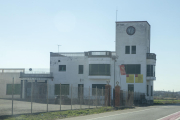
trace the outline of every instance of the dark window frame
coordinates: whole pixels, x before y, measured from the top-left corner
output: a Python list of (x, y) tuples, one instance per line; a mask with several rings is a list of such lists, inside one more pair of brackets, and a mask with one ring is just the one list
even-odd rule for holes
[[(131, 46), (131, 54), (136, 54), (136, 46), (134, 45), (135, 46)], [(134, 48), (135, 48), (135, 49), (134, 50)]]
[[(14, 84), (14, 85), (13, 94), (16, 95), (20, 95), (21, 93), (21, 84)], [(13, 84), (6, 84), (6, 95), (12, 95), (12, 86)]]
[(84, 70), (84, 65), (79, 65), (78, 68), (78, 74), (83, 74)]
[[(125, 68), (126, 74), (141, 74), (141, 64), (124, 64)], [(132, 72), (132, 68), (133, 70), (134, 68), (136, 72)], [(134, 67), (135, 68), (132, 67), (133, 65)], [(130, 71), (131, 69), (131, 72), (128, 71)], [(139, 71), (138, 69), (139, 67)]]
[(125, 54), (130, 54), (130, 46), (125, 46)]
[[(62, 71), (65, 72), (66, 70), (66, 65), (59, 65), (59, 71), (62, 72)], [(64, 69), (65, 70), (62, 70), (62, 66)]]
[(110, 76), (111, 72), (111, 65), (109, 64), (89, 64), (89, 75), (92, 76)]
[(98, 90), (99, 91), (101, 92), (97, 92), (98, 97), (99, 96), (102, 96), (102, 87), (104, 91), (103, 92), (103, 97), (105, 94), (105, 85), (107, 84), (92, 84), (92, 96), (95, 96), (96, 94), (96, 85)]
[[(69, 95), (70, 87), (70, 85), (68, 84), (61, 84), (61, 88), (62, 92), (61, 90), (61, 95)], [(60, 95), (60, 84), (54, 84), (54, 95)], [(66, 89), (65, 86), (68, 86)]]
[(147, 85), (147, 96), (149, 96), (149, 85)]
[(156, 73), (155, 69), (155, 65), (147, 65), (146, 74), (147, 77), (155, 77), (155, 71)]

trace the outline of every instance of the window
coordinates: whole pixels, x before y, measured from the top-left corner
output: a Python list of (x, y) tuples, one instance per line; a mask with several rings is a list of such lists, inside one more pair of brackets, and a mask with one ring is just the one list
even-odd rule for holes
[[(102, 96), (102, 88), (105, 89), (105, 85), (107, 84), (92, 84), (92, 95), (96, 95), (96, 86), (97, 88), (97, 94), (98, 96)], [(105, 94), (104, 95), (105, 91), (103, 91), (103, 92), (103, 97)]]
[(110, 64), (89, 64), (89, 75), (99, 75), (110, 76)]
[(79, 65), (79, 74), (83, 74), (83, 65)]
[(126, 75), (127, 74), (141, 74), (141, 68), (140, 64), (127, 64), (123, 66), (125, 66)]
[(153, 96), (153, 86), (151, 86), (151, 96)]
[[(14, 84), (14, 85), (13, 94), (16, 95), (20, 95), (21, 93), (21, 84)], [(12, 95), (12, 86), (13, 84), (7, 84), (6, 93), (6, 95)]]
[(155, 66), (153, 65), (147, 65), (147, 76), (155, 77)]
[(125, 54), (130, 54), (130, 46), (125, 46)]
[[(69, 95), (69, 84), (61, 84), (61, 95)], [(54, 91), (55, 95), (60, 95), (60, 84), (55, 84), (55, 93)]]
[(131, 46), (131, 54), (136, 54), (136, 46)]
[(59, 65), (59, 71), (66, 71), (66, 65)]
[(147, 96), (149, 96), (149, 87), (148, 89), (149, 86), (147, 84)]
[(134, 85), (132, 84), (128, 84), (128, 91), (133, 92), (134, 92)]

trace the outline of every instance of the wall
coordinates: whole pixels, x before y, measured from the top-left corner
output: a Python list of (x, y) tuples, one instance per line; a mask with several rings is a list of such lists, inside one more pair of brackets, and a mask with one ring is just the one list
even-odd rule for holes
[[(14, 84), (21, 84), (21, 79), (18, 77), (20, 77), (20, 73), (0, 73), (0, 98), (12, 98), (12, 95), (6, 95), (6, 90), (7, 84), (12, 84), (13, 82), (13, 76), (14, 78)], [(20, 95), (14, 95), (14, 97), (15, 99), (20, 98)]]

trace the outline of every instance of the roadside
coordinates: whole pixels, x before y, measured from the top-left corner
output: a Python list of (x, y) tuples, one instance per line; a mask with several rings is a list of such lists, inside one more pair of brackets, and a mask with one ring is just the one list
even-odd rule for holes
[(72, 117), (81, 116), (93, 114), (97, 114), (107, 112), (121, 110), (128, 109), (132, 109), (132, 107), (130, 108), (121, 108), (105, 107), (102, 107), (94, 109), (90, 109), (74, 110), (59, 111), (53, 112), (40, 113), (28, 114), (21, 115), (9, 116), (4, 116), (0, 117), (0, 119), (9, 120), (17, 120), (17, 119), (23, 120), (27, 119), (30, 120), (34, 119), (32, 120), (41, 120), (39, 119), (47, 120), (51, 120), (60, 119)]

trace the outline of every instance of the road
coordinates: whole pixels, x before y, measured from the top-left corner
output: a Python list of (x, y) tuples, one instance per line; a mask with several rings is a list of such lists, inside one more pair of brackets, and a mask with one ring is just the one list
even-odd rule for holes
[(64, 119), (67, 120), (180, 120), (180, 105), (168, 105), (164, 106), (156, 106), (142, 107), (138, 107), (134, 109), (120, 110), (112, 112), (108, 112), (104, 113), (90, 115), (77, 117), (69, 118)]

